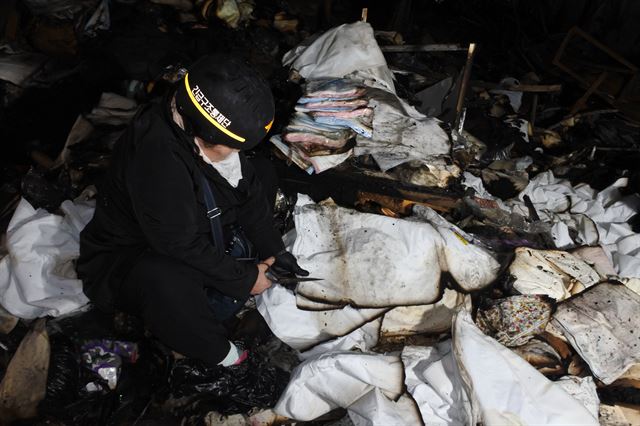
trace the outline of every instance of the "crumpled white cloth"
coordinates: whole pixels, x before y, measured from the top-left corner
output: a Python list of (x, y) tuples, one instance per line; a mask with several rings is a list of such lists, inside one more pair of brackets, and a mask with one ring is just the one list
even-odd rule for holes
[(398, 356), (351, 352), (332, 352), (302, 363), (293, 371), (288, 385), (274, 408), (275, 413), (300, 421), (310, 421), (339, 407), (348, 409), (353, 421), (358, 425), (420, 424), (420, 413), (410, 399), (403, 398), (403, 364)]
[[(498, 203), (502, 209), (528, 218), (529, 212), (523, 200), (525, 195), (529, 196), (542, 221), (553, 223), (552, 230), (552, 237), (557, 248), (567, 249), (585, 245), (600, 245), (605, 251), (621, 277), (640, 277), (640, 234), (634, 233), (627, 221), (638, 212), (640, 205), (640, 196), (636, 194), (623, 196), (619, 190), (628, 184), (628, 178), (621, 178), (600, 192), (583, 183), (572, 187), (570, 181), (556, 178), (550, 170), (534, 177), (517, 198)], [(474, 188), (481, 197), (490, 198), (479, 181), (466, 173), (464, 185)], [(578, 232), (576, 237), (571, 236), (570, 229)]]
[(453, 334), (453, 343), (454, 353), (474, 409), (474, 425), (478, 419), (488, 426), (514, 424), (520, 425), (533, 424), (558, 425), (599, 425), (598, 420), (581, 403), (566, 392), (559, 386), (554, 384), (518, 355), (482, 332), (474, 323), (469, 312), (461, 310), (454, 319)]
[[(519, 200), (528, 194), (542, 220), (554, 222), (552, 235), (558, 248), (569, 248), (581, 245), (593, 245), (600, 244), (608, 253), (621, 276), (640, 276), (640, 234), (635, 234), (626, 222), (637, 213), (640, 206), (640, 197), (636, 194), (623, 197), (619, 191), (629, 183), (627, 178), (620, 178), (610, 186), (599, 192), (584, 183), (573, 187), (569, 181), (556, 178), (551, 171), (540, 174), (530, 181), (529, 185), (518, 196)], [(517, 201), (510, 204), (514, 212), (527, 216), (529, 211), (523, 202)], [(578, 231), (578, 236), (574, 239), (569, 234), (570, 227)]]
[(405, 346), (401, 356), (405, 370), (405, 383), (409, 392), (418, 405), (425, 424), (430, 425), (449, 425), (454, 426), (472, 424), (472, 408), (456, 363), (455, 357), (453, 356), (451, 339), (430, 347)]
[(31, 319), (48, 315), (57, 316), (71, 312), (87, 304), (88, 300), (82, 290), (82, 282), (77, 277), (75, 270), (75, 261), (79, 255), (79, 233), (93, 216), (94, 208), (93, 204), (64, 201), (60, 207), (65, 215), (61, 216), (49, 213), (43, 209), (35, 209), (23, 198), (19, 204), (9, 224), (7, 231), (7, 247), (9, 254), (0, 260), (0, 304), (12, 314), (20, 318)]
[(380, 87), (394, 93), (393, 75), (387, 66), (386, 60), (375, 39), (374, 33), (370, 24), (363, 22), (354, 23), (341, 25), (325, 32), (308, 45), (301, 45), (286, 53), (283, 58), (283, 65), (292, 67), (303, 77), (308, 80), (320, 79), (334, 77), (338, 78), (347, 77), (363, 81), (369, 86)]

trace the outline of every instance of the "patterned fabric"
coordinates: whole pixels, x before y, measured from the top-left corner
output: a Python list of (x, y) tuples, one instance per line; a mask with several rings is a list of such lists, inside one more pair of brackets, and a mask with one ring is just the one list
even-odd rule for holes
[(543, 295), (519, 295), (501, 299), (493, 300), (487, 308), (478, 310), (476, 321), (479, 328), (486, 334), (493, 337), (505, 346), (512, 347), (523, 345), (536, 335), (543, 332), (552, 314), (553, 303)]

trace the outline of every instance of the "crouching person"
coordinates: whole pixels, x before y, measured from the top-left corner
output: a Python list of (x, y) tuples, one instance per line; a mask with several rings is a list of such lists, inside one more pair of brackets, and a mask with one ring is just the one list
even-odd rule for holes
[[(250, 296), (262, 293), (273, 284), (264, 273), (274, 264), (290, 272), (305, 275), (293, 256), (284, 250), (281, 237), (272, 225), (272, 208), (276, 182), (274, 172), (257, 160), (254, 166), (242, 152), (254, 148), (265, 136), (273, 123), (274, 103), (268, 84), (238, 58), (214, 55), (202, 58), (194, 64), (172, 93), (160, 101), (145, 106), (136, 116), (114, 148), (112, 163), (104, 182), (98, 186), (96, 214), (81, 234), (78, 274), (83, 281), (85, 293), (97, 307), (107, 310), (118, 309), (141, 317), (151, 332), (174, 351), (210, 364), (228, 366), (241, 362), (248, 354), (228, 339), (222, 321), (235, 313)], [(258, 262), (245, 261), (257, 255)]]

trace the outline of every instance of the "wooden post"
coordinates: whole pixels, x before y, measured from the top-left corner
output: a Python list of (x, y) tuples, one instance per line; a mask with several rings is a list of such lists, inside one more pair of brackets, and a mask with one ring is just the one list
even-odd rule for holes
[(468, 50), (467, 59), (465, 65), (463, 75), (461, 82), (455, 111), (456, 113), (453, 125), (454, 130), (458, 128), (462, 111), (464, 105), (464, 101), (470, 77), (475, 51), (476, 43), (470, 43)]

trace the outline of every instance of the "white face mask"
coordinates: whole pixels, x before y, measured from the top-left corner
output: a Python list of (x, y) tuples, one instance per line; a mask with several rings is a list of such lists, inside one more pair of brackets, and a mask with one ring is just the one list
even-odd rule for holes
[[(225, 178), (232, 187), (237, 188), (239, 181), (243, 178), (240, 159), (238, 151), (230, 154), (224, 159), (220, 161), (213, 161), (205, 154), (200, 145), (194, 137), (194, 143), (198, 148), (199, 153), (205, 162), (213, 167), (224, 178)], [(171, 104), (172, 110), (172, 115), (175, 122), (182, 128), (183, 128), (182, 118), (175, 108), (175, 99), (173, 99)]]
[(205, 162), (215, 168), (221, 176), (227, 180), (232, 187), (237, 188), (239, 181), (243, 178), (240, 159), (238, 152), (233, 152), (223, 160), (215, 162), (210, 160), (201, 149), (197, 143), (196, 144), (199, 149), (199, 153)]

